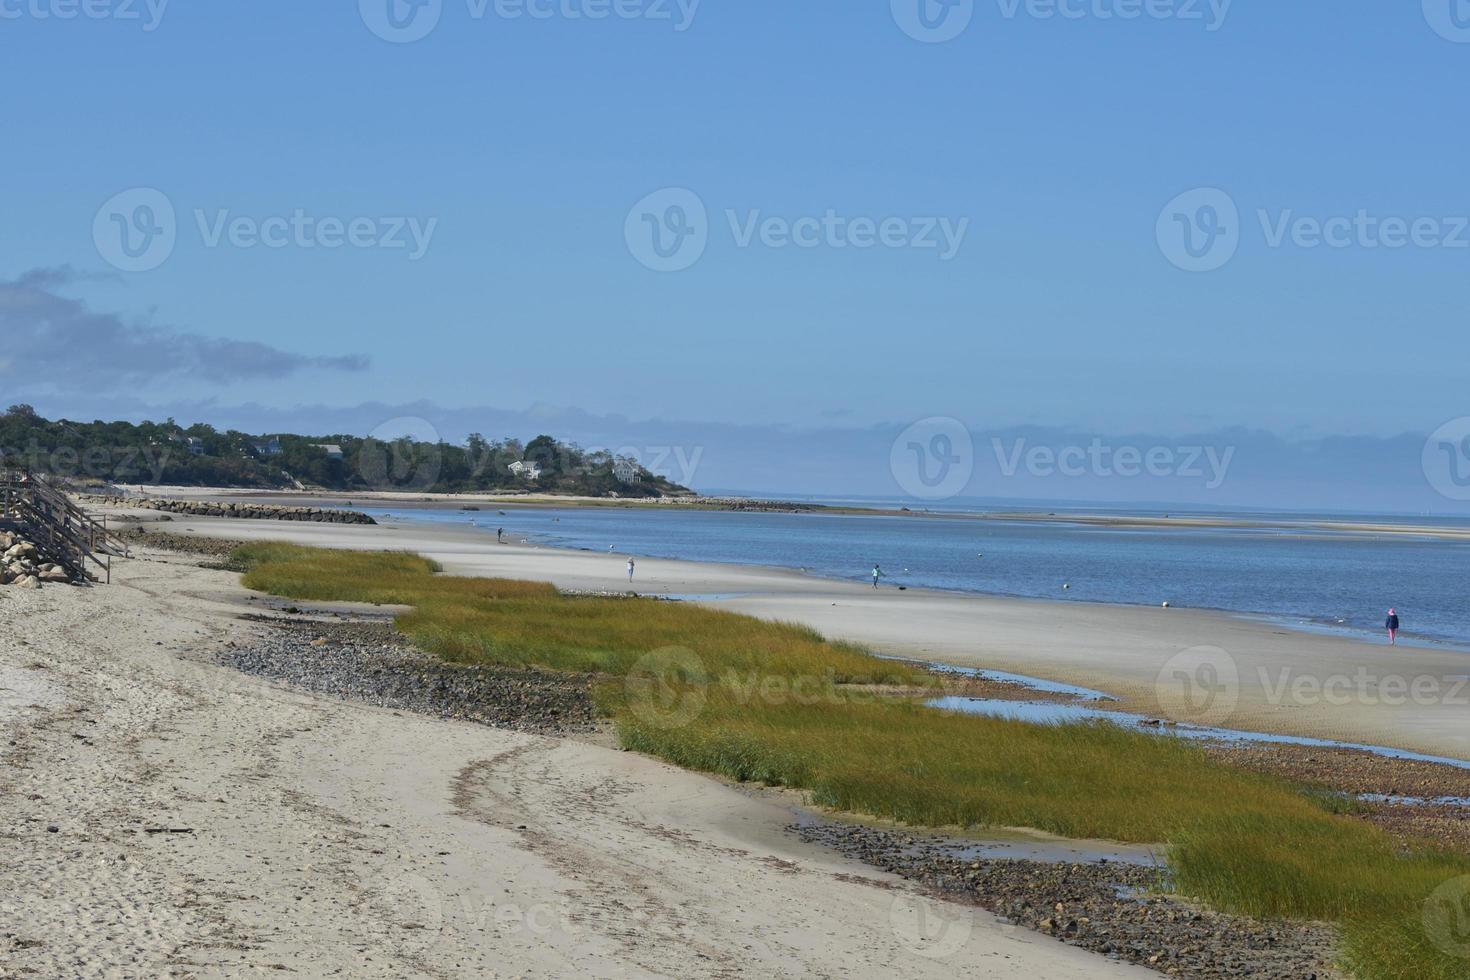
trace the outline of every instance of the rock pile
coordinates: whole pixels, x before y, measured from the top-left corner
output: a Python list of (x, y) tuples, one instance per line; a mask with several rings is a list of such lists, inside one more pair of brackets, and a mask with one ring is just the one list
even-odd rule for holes
[(337, 698), (448, 719), (466, 720), (521, 732), (554, 735), (595, 731), (598, 719), (591, 679), (535, 669), (447, 664), (416, 649), (390, 625), (373, 623), (328, 623), (312, 621), (280, 624), (246, 647), (230, 649), (219, 656), (219, 661), (238, 670)]
[(242, 503), (133, 498), (79, 494), (75, 497), (83, 503), (99, 506), (121, 507), (152, 510), (188, 516), (366, 525), (373, 525), (377, 523), (372, 517), (359, 511)]
[(69, 583), (73, 577), (61, 565), (43, 562), (41, 553), (35, 544), (12, 533), (0, 532), (0, 585), (12, 585), (25, 589), (39, 589), (43, 583)]

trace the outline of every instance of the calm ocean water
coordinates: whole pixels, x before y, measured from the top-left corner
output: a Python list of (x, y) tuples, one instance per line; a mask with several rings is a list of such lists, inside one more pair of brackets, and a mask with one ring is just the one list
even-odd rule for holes
[(712, 562), (782, 566), (833, 578), (865, 582), (875, 561), (886, 571), (885, 584), (1070, 601), (1201, 608), (1267, 616), (1298, 628), (1359, 634), (1380, 633), (1388, 607), (1397, 607), (1410, 640), (1470, 646), (1470, 543), (1411, 537), (1226, 529), (1114, 529), (1069, 524), (1060, 512), (1056, 523), (1011, 522), (942, 517), (866, 516), (565, 508), (470, 513), (397, 510), (371, 512), (396, 518), (467, 524), (474, 519), (488, 535), (505, 526), (508, 537), (563, 547)]

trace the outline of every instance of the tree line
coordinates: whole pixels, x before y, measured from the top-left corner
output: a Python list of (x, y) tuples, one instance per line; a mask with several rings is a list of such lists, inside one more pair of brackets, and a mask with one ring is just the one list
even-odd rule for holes
[(450, 493), (518, 490), (603, 497), (653, 497), (691, 492), (627, 458), (603, 451), (588, 451), (543, 434), (523, 443), (514, 437), (494, 441), (473, 433), (463, 444), (402, 438), (385, 440), (342, 434), (311, 436), (292, 434), (254, 435), (200, 423), (184, 427), (171, 418), (161, 422), (47, 420), (28, 405), (13, 405), (0, 418), (0, 466), (18, 466), (82, 484), (155, 484), (216, 487), (287, 488), (297, 485), (343, 491), (376, 489)]

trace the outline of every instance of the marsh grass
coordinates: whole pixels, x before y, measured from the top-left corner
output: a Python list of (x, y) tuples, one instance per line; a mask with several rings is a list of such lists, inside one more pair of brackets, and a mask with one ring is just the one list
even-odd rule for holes
[[(688, 768), (807, 791), (818, 805), (928, 827), (1021, 826), (1068, 836), (1163, 844), (1177, 890), (1223, 911), (1256, 916), (1335, 922), (1344, 930), (1344, 964), (1365, 980), (1432, 980), (1470, 975), (1470, 961), (1439, 948), (1425, 923), (1426, 901), (1442, 884), (1470, 874), (1470, 857), (1426, 848), (1410, 849), (1350, 815), (1354, 808), (1337, 796), (1226, 766), (1187, 742), (1101, 723), (1053, 727), (942, 712), (891, 689), (928, 687), (924, 673), (824, 639), (809, 629), (674, 603), (565, 596), (547, 584), (435, 576), (435, 564), (414, 555), (331, 552), (284, 545), (250, 545), (237, 552), (248, 587), (301, 600), (345, 600), (410, 606), (397, 624), (415, 643), (453, 662), (540, 666), (603, 675), (598, 697), (626, 745)], [(694, 668), (645, 677), (651, 651), (684, 651), (672, 660)], [(653, 697), (661, 708), (683, 704), (689, 711), (649, 710)]]
[(853, 645), (828, 642), (809, 628), (653, 599), (566, 596), (547, 583), (437, 576), (438, 568), (429, 560), (409, 554), (333, 551), (278, 544), (252, 544), (237, 550), (235, 557), (248, 569), (242, 581), (248, 588), (301, 600), (350, 601), (415, 607), (396, 621), (399, 629), (425, 649), (453, 662), (472, 664), (531, 665), (563, 670), (624, 676), (653, 651), (677, 647), (695, 652), (711, 675), (822, 676), (834, 683), (924, 685), (923, 672), (906, 665), (869, 655)]

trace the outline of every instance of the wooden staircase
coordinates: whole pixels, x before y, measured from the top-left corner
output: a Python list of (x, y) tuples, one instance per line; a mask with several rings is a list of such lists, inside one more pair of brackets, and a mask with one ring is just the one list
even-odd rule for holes
[(0, 469), (0, 529), (13, 529), (35, 545), (45, 560), (62, 566), (76, 579), (110, 582), (110, 566), (112, 556), (130, 557), (130, 550), (122, 539), (108, 530), (105, 522), (92, 518), (45, 478), (24, 469)]

